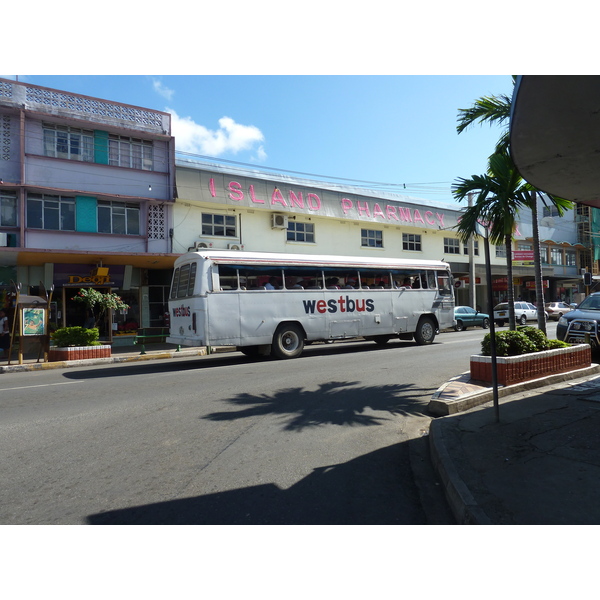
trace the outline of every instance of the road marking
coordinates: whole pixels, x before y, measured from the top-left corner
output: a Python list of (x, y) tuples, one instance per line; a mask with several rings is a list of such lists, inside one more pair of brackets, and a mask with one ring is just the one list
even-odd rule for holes
[(68, 382), (63, 382), (48, 384), (43, 384), (27, 386), (18, 387), (10, 388), (5, 388), (0, 391), (7, 391), (25, 389), (44, 387), (73, 384), (80, 383), (85, 383), (82, 381), (72, 381)]

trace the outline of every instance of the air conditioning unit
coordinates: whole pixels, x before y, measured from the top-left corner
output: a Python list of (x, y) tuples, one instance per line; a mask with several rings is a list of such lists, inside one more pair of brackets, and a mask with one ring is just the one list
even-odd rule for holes
[(207, 249), (211, 246), (207, 243), (205, 242), (195, 242), (194, 246), (196, 250), (203, 249)]
[(0, 232), (0, 247), (4, 247), (8, 246), (8, 234), (4, 232)]
[(454, 286), (456, 289), (465, 287), (465, 281), (458, 279), (454, 281)]
[(288, 216), (284, 214), (278, 213), (272, 213), (271, 218), (272, 216), (272, 228), (286, 229), (288, 225)]
[(231, 243), (233, 244), (228, 244), (227, 248), (230, 250), (233, 250), (238, 251), (242, 250), (243, 246), (239, 244), (235, 244)]

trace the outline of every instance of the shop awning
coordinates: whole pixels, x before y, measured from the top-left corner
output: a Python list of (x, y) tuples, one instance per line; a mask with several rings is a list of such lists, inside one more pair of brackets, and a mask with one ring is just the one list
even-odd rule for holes
[(589, 206), (600, 207), (600, 76), (521, 76), (517, 78), (513, 96), (510, 129), (511, 155), (518, 170), (527, 181), (544, 192)]

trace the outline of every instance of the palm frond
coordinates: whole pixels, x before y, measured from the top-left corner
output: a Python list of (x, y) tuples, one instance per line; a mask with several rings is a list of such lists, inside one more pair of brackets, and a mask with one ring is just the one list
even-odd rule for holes
[(466, 109), (459, 109), (458, 116), (457, 132), (460, 133), (476, 123), (502, 124), (506, 124), (510, 116), (511, 98), (504, 94), (496, 96), (487, 96), (477, 99), (473, 106)]

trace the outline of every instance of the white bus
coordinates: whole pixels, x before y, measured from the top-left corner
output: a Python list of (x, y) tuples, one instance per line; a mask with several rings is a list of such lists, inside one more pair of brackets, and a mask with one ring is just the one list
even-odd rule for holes
[(277, 358), (292, 358), (300, 356), (306, 343), (361, 338), (383, 344), (393, 338), (414, 339), (417, 344), (432, 344), (438, 330), (454, 326), (454, 300), (452, 276), (448, 264), (444, 261), (328, 256), (236, 251), (199, 251), (183, 254), (175, 262), (169, 301), (170, 331), (168, 342), (184, 346), (235, 346), (247, 356), (271, 355)]

